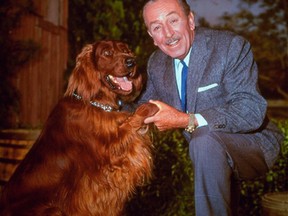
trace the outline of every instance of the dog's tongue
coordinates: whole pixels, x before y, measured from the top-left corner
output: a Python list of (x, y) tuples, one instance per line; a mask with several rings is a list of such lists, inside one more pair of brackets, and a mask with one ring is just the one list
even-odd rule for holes
[(126, 91), (130, 91), (132, 88), (132, 82), (127, 79), (127, 77), (117, 77), (115, 78), (118, 84), (122, 90)]

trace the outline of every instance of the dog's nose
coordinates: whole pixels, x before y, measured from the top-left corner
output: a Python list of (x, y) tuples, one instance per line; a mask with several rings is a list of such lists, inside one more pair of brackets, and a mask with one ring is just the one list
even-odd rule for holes
[(127, 58), (125, 61), (126, 67), (129, 68), (133, 67), (137, 64), (136, 63), (134, 58)]

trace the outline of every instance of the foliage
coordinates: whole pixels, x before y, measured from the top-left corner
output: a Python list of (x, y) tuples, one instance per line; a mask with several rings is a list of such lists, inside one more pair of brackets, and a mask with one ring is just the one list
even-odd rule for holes
[(288, 169), (288, 120), (278, 120), (278, 126), (282, 131), (284, 133), (285, 137), (283, 144), (281, 145), (281, 149), (280, 154), (278, 159), (270, 171), (264, 177), (257, 179), (253, 181), (243, 181), (241, 184), (241, 194), (240, 199), (241, 211), (241, 215), (250, 216), (261, 216), (261, 198), (264, 194), (272, 192), (279, 192), (288, 190), (288, 177), (287, 173)]
[(141, 11), (144, 4), (145, 0), (134, 1), (130, 0), (123, 1), (117, 0), (98, 1), (88, 0), (69, 0), (69, 31), (70, 57), (70, 66), (72, 67), (75, 62), (75, 58), (85, 44), (89, 43), (93, 43), (97, 41), (107, 39), (120, 40), (126, 42), (135, 52), (138, 57), (139, 71), (145, 71), (146, 64), (148, 56), (150, 55), (154, 48), (151, 44), (152, 44), (151, 40), (148, 35), (143, 21), (142, 20), (142, 15)]
[[(241, 10), (235, 14), (226, 13), (222, 17), (223, 24), (216, 27), (232, 30), (242, 35), (251, 42), (255, 58), (259, 68), (260, 74), (260, 86), (263, 90), (263, 94), (267, 97), (271, 98), (275, 97), (288, 99), (288, 87), (286, 84), (288, 81), (288, 28), (288, 5), (287, 1), (279, 0), (274, 1), (268, 0), (262, 0), (258, 1), (252, 0), (242, 0), (239, 6)], [(253, 7), (258, 7), (260, 12), (258, 14), (250, 8)]]
[[(155, 163), (154, 174), (154, 178), (145, 187), (138, 189), (136, 195), (129, 203), (127, 207), (127, 215), (164, 216), (190, 216), (194, 215), (194, 201), (193, 196), (194, 192), (193, 183), (193, 171), (188, 152), (188, 144), (182, 136), (180, 131), (176, 131), (158, 132), (154, 131), (153, 142), (155, 146), (154, 159)], [(271, 192), (288, 191), (288, 179), (287, 175), (288, 165), (288, 120), (279, 120), (277, 124), (285, 135), (285, 140), (281, 148), (281, 152), (279, 157), (272, 169), (268, 172), (266, 176), (250, 181), (241, 181), (241, 188), (239, 209), (240, 215), (251, 216), (261, 216), (261, 197), (266, 193)]]
[(0, 76), (0, 128), (13, 127), (10, 120), (19, 110), (19, 103), (20, 97), (18, 92), (13, 85), (12, 81), (15, 76), (17, 72), (17, 69), (27, 63), (35, 54), (38, 49), (39, 51), (39, 45), (31, 40), (17, 40), (13, 39), (11, 32), (18, 26), (21, 18), (24, 15), (31, 12), (33, 9), (32, 0), (13, 1), (11, 0), (2, 0), (0, 6)]
[(189, 158), (188, 148), (188, 144), (179, 130), (174, 131), (160, 132), (153, 131), (153, 143), (155, 144), (154, 155), (155, 155), (154, 176), (152, 180), (145, 187), (138, 189), (137, 194), (129, 203), (127, 207), (127, 215), (160, 216), (171, 216), (175, 215), (180, 216), (186, 216), (193, 215), (194, 204), (193, 193), (194, 189), (193, 180), (193, 174), (191, 162)]

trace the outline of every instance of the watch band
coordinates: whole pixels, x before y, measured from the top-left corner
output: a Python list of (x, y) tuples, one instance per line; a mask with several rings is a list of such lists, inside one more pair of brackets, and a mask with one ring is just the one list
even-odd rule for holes
[(186, 126), (185, 131), (189, 132), (187, 133), (191, 133), (196, 129), (195, 120), (195, 115), (192, 113), (188, 113), (189, 115), (189, 123), (187, 127)]

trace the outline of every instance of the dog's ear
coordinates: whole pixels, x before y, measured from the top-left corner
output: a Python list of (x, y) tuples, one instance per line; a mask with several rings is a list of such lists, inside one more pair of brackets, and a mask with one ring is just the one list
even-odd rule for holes
[(97, 46), (97, 44), (88, 44), (82, 49), (81, 53), (77, 56), (76, 61), (76, 65), (69, 79), (68, 85), (67, 89), (65, 93), (65, 96), (71, 96), (75, 91), (79, 95), (80, 95), (83, 101), (90, 101), (92, 97), (96, 95), (101, 87), (100, 75), (101, 74), (96, 71), (95, 66), (93, 62), (94, 55), (93, 52), (95, 52), (95, 46)]

